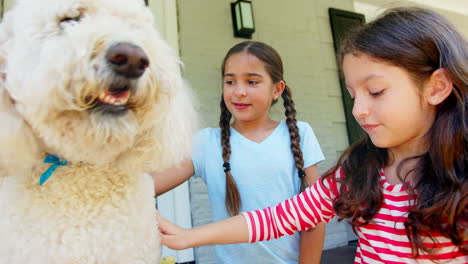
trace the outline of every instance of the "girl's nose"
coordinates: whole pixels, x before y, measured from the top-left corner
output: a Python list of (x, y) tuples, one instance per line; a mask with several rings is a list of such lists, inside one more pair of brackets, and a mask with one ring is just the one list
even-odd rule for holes
[(367, 102), (365, 98), (360, 96), (356, 96), (354, 100), (353, 108), (352, 112), (353, 116), (357, 119), (360, 118), (367, 116), (369, 113), (369, 107)]
[(238, 96), (246, 96), (247, 92), (246, 86), (242, 84), (238, 84), (235, 89), (235, 95)]

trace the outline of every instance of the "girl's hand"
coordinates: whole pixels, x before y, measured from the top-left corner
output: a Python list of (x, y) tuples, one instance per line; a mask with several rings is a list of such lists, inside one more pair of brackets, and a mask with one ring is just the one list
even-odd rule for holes
[(172, 249), (178, 250), (206, 245), (216, 245), (229, 244), (244, 243), (248, 242), (249, 235), (247, 223), (242, 215), (238, 215), (224, 220), (200, 226), (195, 227), (191, 229), (185, 229), (174, 224), (157, 214), (157, 219), (162, 236), (161, 243), (166, 246)]
[(190, 246), (188, 235), (190, 231), (172, 223), (158, 214), (157, 215), (157, 220), (159, 224), (159, 229), (162, 234), (161, 243), (171, 249), (178, 250), (189, 248)]

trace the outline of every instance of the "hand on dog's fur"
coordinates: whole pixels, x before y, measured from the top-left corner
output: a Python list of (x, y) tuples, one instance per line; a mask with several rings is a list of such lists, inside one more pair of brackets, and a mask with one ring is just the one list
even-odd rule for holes
[(161, 234), (162, 234), (161, 241), (162, 244), (172, 249), (176, 250), (180, 250), (185, 249), (190, 247), (190, 244), (188, 240), (184, 235), (187, 230), (176, 225), (166, 219), (158, 214), (157, 216), (157, 220)]

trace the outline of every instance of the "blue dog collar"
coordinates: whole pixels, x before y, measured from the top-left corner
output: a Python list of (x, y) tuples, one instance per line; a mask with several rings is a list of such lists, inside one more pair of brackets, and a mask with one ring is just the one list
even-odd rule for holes
[(66, 161), (60, 161), (60, 160), (57, 156), (53, 155), (48, 155), (44, 160), (43, 162), (46, 163), (52, 163), (52, 164), (45, 172), (41, 174), (39, 181), (39, 184), (40, 186), (44, 184), (52, 175), (55, 170), (60, 166), (64, 166), (68, 164), (68, 162)]

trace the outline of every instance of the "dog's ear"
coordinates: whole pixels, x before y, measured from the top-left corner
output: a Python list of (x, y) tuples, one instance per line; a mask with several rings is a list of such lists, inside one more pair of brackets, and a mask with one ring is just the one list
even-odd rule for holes
[(38, 159), (39, 153), (39, 146), (30, 128), (15, 108), (14, 101), (10, 96), (7, 89), (7, 81), (8, 75), (7, 70), (8, 56), (8, 48), (14, 36), (10, 27), (10, 17), (8, 12), (0, 25), (0, 128), (0, 176), (7, 176), (17, 174), (19, 170), (25, 169), (31, 166), (31, 163)]

